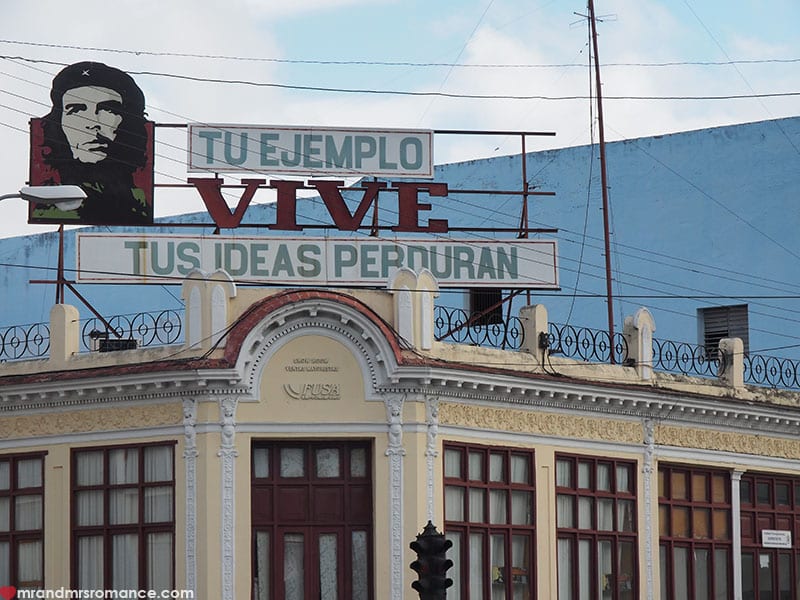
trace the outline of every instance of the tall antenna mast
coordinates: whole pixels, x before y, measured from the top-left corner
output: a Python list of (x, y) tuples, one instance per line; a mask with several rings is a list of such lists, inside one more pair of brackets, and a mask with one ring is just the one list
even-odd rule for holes
[(602, 201), (604, 228), (604, 241), (608, 329), (610, 349), (610, 362), (615, 363), (614, 350), (614, 319), (611, 264), (609, 222), (609, 207), (605, 147), (599, 55), (598, 50), (596, 19), (593, 0), (588, 0), (588, 6), (591, 29), (594, 58), (598, 120), (599, 152), (601, 171)]

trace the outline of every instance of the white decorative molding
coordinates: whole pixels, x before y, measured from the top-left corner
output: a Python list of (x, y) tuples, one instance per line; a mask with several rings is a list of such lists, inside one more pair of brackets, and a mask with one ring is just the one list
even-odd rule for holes
[(199, 347), (202, 339), (202, 307), (201, 292), (197, 287), (193, 287), (189, 295), (187, 311), (186, 312), (188, 316), (186, 339), (186, 347), (193, 348)]
[(185, 534), (186, 556), (186, 589), (190, 590), (197, 596), (197, 510), (197, 493), (196, 466), (198, 453), (196, 439), (197, 403), (196, 398), (184, 398), (183, 403), (184, 449), (183, 455), (185, 468)]
[(210, 323), (211, 339), (210, 343), (213, 347), (219, 342), (227, 328), (228, 294), (223, 284), (217, 284), (212, 287), (211, 298)]
[(426, 484), (427, 492), (427, 517), (429, 521), (436, 523), (434, 507), (435, 480), (434, 473), (434, 463), (439, 454), (437, 448), (439, 401), (438, 396), (428, 396), (425, 398), (426, 408), (426, 424), (427, 428), (426, 447), (425, 453), (427, 465), (427, 480)]
[(654, 554), (659, 542), (654, 543), (653, 535), (657, 535), (653, 528), (652, 509), (652, 482), (655, 469), (655, 422), (651, 419), (643, 419), (643, 429), (644, 459), (642, 467), (644, 507), (645, 561), (646, 600), (654, 600), (655, 596), (654, 581), (654, 566), (656, 558)]
[(221, 446), (217, 456), (221, 456), (222, 464), (221, 498), (222, 498), (221, 515), (222, 524), (221, 531), (222, 557), (222, 600), (235, 600), (234, 582), (235, 568), (235, 458), (239, 455), (234, 446), (236, 429), (235, 420), (235, 413), (238, 400), (234, 397), (225, 397), (220, 400), (221, 426)]
[(384, 454), (389, 457), (390, 535), (390, 562), (391, 566), (390, 577), (391, 600), (403, 600), (403, 503), (402, 499), (403, 493), (402, 481), (403, 477), (403, 458), (405, 451), (402, 445), (402, 412), (404, 400), (404, 395), (394, 394), (387, 394), (385, 402), (388, 430), (388, 446)]

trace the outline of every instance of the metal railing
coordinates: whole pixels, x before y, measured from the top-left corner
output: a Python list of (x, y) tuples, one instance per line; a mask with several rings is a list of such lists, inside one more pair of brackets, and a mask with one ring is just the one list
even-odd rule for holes
[[(166, 310), (113, 316), (108, 321), (118, 335), (105, 331), (100, 319), (92, 318), (83, 323), (81, 338), (83, 350), (92, 350), (97, 337), (134, 338), (143, 347), (181, 343), (183, 332), (183, 311)], [(434, 310), (434, 331), (436, 340), (519, 351), (524, 341), (524, 329), (519, 318), (513, 316), (494, 323), (483, 323), (470, 319), (469, 312), (463, 309), (436, 306)], [(617, 332), (611, 345), (607, 331), (550, 322), (548, 334), (549, 349), (551, 353), (589, 362), (611, 362), (612, 350), (615, 364), (625, 365), (628, 361), (628, 347), (625, 337)], [(702, 345), (653, 339), (653, 368), (658, 371), (710, 378), (718, 377), (720, 362), (716, 352), (710, 352)], [(744, 378), (746, 383), (775, 388), (800, 390), (800, 360), (747, 353), (744, 357)], [(42, 358), (48, 355), (50, 344), (49, 326), (43, 322), (30, 325), (13, 326), (0, 330), (0, 361)]]

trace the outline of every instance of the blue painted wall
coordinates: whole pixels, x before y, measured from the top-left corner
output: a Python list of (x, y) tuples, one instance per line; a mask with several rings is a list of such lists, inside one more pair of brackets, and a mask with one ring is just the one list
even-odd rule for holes
[[(800, 117), (610, 143), (607, 149), (611, 212), (613, 285), (617, 329), (621, 329), (623, 318), (642, 306), (648, 307), (656, 318), (657, 338), (697, 342), (697, 309), (709, 306), (747, 304), (750, 315), (750, 351), (794, 358), (800, 353)], [(597, 147), (584, 146), (528, 154), (527, 179), (537, 189), (556, 192), (555, 197), (533, 197), (529, 211), (531, 227), (558, 227), (561, 292), (532, 293), (532, 301), (547, 304), (551, 321), (601, 329), (607, 328), (599, 161)], [(53, 278), (57, 261), (57, 235), (45, 234), (0, 240), (0, 291), (0, 327), (46, 321), (55, 293), (53, 285), (31, 285), (28, 280)], [(434, 200), (430, 218), (447, 218), (451, 225), (513, 227), (519, 224), (520, 198), (452, 194), (445, 200)], [(82, 285), (79, 289), (105, 316), (181, 307), (179, 286), (136, 286)], [(435, 181), (447, 182), (451, 189), (520, 189), (521, 156), (509, 156), (438, 166)], [(330, 221), (318, 198), (298, 202), (299, 222)], [(254, 223), (273, 223), (274, 207), (261, 205), (250, 207), (245, 220)], [(396, 214), (392, 200), (382, 203), (382, 221), (392, 225)], [(74, 231), (66, 235), (67, 268), (74, 267)], [(463, 297), (450, 296), (441, 302), (452, 306), (463, 305)], [(240, 235), (268, 234), (266, 229), (242, 229)], [(188, 220), (210, 221), (207, 214), (184, 217)], [(150, 233), (169, 233), (164, 228)]]

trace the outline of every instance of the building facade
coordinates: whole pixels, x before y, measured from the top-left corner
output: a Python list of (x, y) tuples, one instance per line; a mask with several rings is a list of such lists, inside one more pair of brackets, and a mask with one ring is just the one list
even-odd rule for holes
[(796, 598), (800, 595), (800, 394), (742, 384), (742, 342), (723, 338), (722, 372), (716, 380), (657, 373), (652, 367), (653, 317), (644, 308), (625, 320), (625, 334), (633, 360), (623, 366), (586, 363), (549, 354), (547, 312), (540, 304), (520, 310), (526, 341), (518, 352), (434, 341), (433, 312), (438, 286), (431, 274), (399, 271), (384, 291), (272, 290), (237, 287), (224, 272), (190, 274), (182, 288), (186, 311), (185, 343), (161, 348), (79, 353), (80, 322), (75, 308), (58, 304), (51, 310), (51, 347), (48, 359), (0, 363), (0, 583), (25, 588), (192, 590), (197, 598), (330, 598), (368, 600), (413, 598), (410, 543), (430, 519), (452, 541), (449, 599), (627, 599)]

